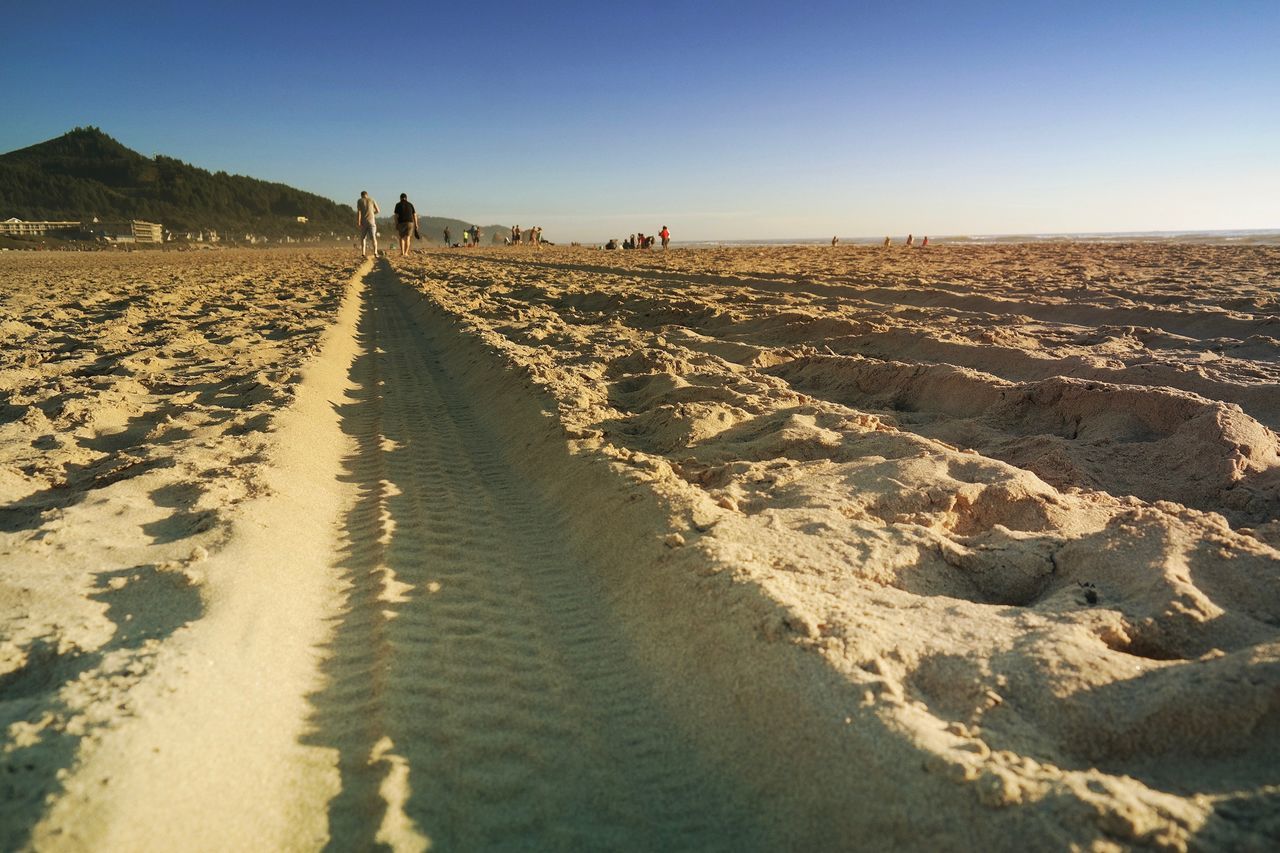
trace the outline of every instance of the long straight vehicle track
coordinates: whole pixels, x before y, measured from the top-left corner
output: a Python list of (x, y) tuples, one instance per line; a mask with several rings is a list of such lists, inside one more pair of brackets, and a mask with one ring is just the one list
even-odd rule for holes
[(399, 303), (402, 285), (384, 261), (369, 277), (358, 333), (361, 352), (352, 366), (353, 401), (342, 408), (343, 427), (357, 447), (344, 466), (359, 496), (346, 518), (342, 566), (351, 588), (325, 664), (328, 687), (312, 699), (317, 714), (311, 743), (338, 750), (342, 792), (329, 803), (330, 849), (363, 849), (382, 842), (395, 848), (476, 849), (764, 849), (777, 847), (778, 836), (743, 782), (703, 757), (647, 688), (644, 672), (629, 662), (627, 643), (611, 617), (606, 593), (558, 535), (557, 512), (508, 470), (503, 452), (446, 373), (429, 339)]

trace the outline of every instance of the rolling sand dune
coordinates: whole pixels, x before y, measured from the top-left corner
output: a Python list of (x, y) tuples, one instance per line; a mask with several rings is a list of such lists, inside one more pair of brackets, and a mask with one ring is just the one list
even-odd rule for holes
[(1270, 849), (1280, 842), (1280, 256), (1275, 247), (1051, 244), (898, 250), (782, 248), (627, 254), (570, 249), (441, 251), (366, 266), (341, 254), (230, 253), (0, 258), (0, 726), (0, 846), (51, 849), (489, 848), (898, 849)]

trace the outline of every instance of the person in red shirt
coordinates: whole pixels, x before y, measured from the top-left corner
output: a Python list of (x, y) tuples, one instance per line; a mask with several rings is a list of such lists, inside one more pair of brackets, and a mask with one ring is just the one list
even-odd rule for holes
[(666, 250), (668, 246), (670, 235), (670, 233), (667, 226), (663, 225), (659, 234), (661, 241), (662, 248)]

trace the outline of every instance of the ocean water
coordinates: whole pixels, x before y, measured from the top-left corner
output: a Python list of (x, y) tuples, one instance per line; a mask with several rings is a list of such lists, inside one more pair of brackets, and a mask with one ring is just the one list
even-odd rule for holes
[[(1280, 245), (1280, 229), (1250, 229), (1243, 230), (1165, 231), (1100, 232), (970, 235), (929, 235), (930, 244), (1002, 244), (1060, 242), (1092, 242), (1105, 243), (1128, 242), (1148, 242), (1265, 245)], [(678, 246), (685, 248), (776, 246), (826, 246), (830, 244), (829, 238), (733, 240), (709, 241), (679, 241)], [(879, 245), (884, 237), (843, 237), (839, 237), (841, 245)], [(902, 246), (906, 235), (896, 235), (891, 237), (894, 245)], [(924, 235), (916, 235), (917, 246)]]

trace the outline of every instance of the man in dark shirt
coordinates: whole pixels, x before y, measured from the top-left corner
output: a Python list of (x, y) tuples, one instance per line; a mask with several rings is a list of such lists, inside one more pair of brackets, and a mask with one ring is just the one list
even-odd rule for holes
[(418, 218), (414, 207), (407, 199), (407, 194), (402, 193), (394, 211), (400, 244), (400, 256), (405, 257), (411, 253), (411, 242), (418, 229)]

